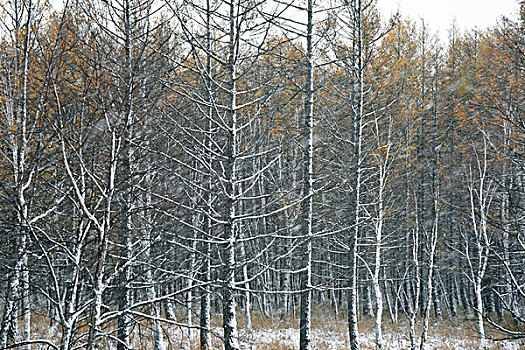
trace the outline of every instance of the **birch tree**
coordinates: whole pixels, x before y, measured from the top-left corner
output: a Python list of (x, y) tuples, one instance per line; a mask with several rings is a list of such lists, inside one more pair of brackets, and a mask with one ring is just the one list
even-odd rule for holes
[[(47, 14), (44, 4), (38, 1), (9, 1), (2, 5), (0, 36), (2, 41), (2, 53), (0, 57), (2, 64), (0, 95), (1, 104), (0, 121), (3, 129), (1, 143), (2, 170), (6, 186), (2, 186), (2, 197), (8, 198), (10, 207), (6, 233), (10, 237), (13, 259), (6, 288), (6, 301), (0, 329), (0, 348), (19, 343), (25, 349), (29, 349), (32, 342), (31, 303), (32, 290), (29, 259), (32, 243), (36, 238), (33, 226), (53, 212), (53, 207), (47, 209), (36, 207), (32, 198), (41, 184), (37, 180), (50, 159), (43, 148), (44, 139), (41, 135), (44, 129), (43, 111), (55, 57), (55, 50), (44, 61), (38, 54), (38, 46), (41, 33), (38, 28)], [(58, 39), (51, 45), (56, 49)], [(23, 325), (21, 330), (18, 319)]]
[[(220, 279), (223, 313), (224, 349), (239, 349), (236, 293), (241, 288), (249, 289), (250, 278), (246, 266), (272, 246), (272, 239), (263, 250), (252, 257), (246, 254), (246, 242), (258, 241), (257, 235), (249, 237), (246, 229), (253, 221), (269, 215), (264, 207), (255, 204), (268, 195), (264, 193), (251, 194), (252, 190), (277, 159), (276, 148), (257, 148), (261, 134), (249, 135), (253, 131), (258, 132), (257, 128), (263, 115), (263, 110), (274, 91), (266, 96), (260, 93), (263, 86), (271, 86), (276, 77), (267, 78), (254, 72), (266, 49), (266, 39), (269, 29), (269, 23), (265, 18), (268, 14), (262, 3), (250, 1), (230, 1), (225, 3), (208, 2), (202, 6), (195, 2), (188, 2), (179, 7), (171, 7), (181, 31), (189, 48), (187, 58), (183, 55), (175, 58), (180, 65), (180, 72), (195, 74), (200, 88), (192, 90), (192, 81), (181, 81), (174, 77), (168, 84), (174, 84), (180, 96), (196, 106), (199, 123), (191, 122), (191, 130), (181, 122), (173, 120), (174, 124), (187, 138), (188, 152), (180, 164), (191, 172), (197, 171), (202, 178), (209, 177), (204, 184), (205, 189), (212, 184), (212, 188), (198, 194), (206, 203), (202, 212), (207, 223), (207, 231), (216, 226), (212, 237), (208, 232), (203, 232), (202, 243), (214, 242), (219, 246), (221, 271)], [(236, 278), (236, 271), (241, 271), (244, 280), (239, 282)], [(189, 125), (189, 115), (181, 114), (185, 125)], [(201, 167), (202, 171), (190, 165), (193, 161)], [(206, 347), (206, 341), (202, 340), (201, 347)], [(256, 18), (256, 13), (262, 14), (263, 18)], [(205, 201), (210, 192), (213, 198)], [(195, 187), (190, 191), (197, 191), (200, 187)], [(258, 167), (251, 166), (260, 163)]]

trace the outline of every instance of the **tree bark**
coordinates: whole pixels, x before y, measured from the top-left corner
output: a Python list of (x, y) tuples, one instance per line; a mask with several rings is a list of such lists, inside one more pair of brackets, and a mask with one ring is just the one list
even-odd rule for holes
[(312, 267), (313, 193), (313, 160), (314, 154), (313, 139), (314, 117), (314, 98), (313, 81), (314, 77), (313, 48), (313, 18), (314, 12), (313, 5), (313, 0), (308, 0), (307, 7), (307, 31), (306, 36), (307, 46), (305, 59), (306, 63), (305, 110), (305, 119), (303, 135), (304, 148), (303, 169), (303, 178), (301, 224), (302, 231), (304, 238), (302, 257), (301, 290), (301, 298), (300, 305), (301, 309), (300, 322), (300, 350), (310, 350), (311, 346), (311, 301)]

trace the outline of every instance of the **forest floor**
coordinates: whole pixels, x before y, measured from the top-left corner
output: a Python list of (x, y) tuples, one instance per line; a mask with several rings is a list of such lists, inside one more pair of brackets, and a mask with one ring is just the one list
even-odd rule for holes
[[(263, 317), (255, 313), (252, 317), (252, 327), (248, 329), (244, 318), (239, 316), (239, 326), (240, 346), (242, 350), (295, 350), (299, 348), (299, 319), (292, 317)], [(450, 319), (445, 317), (441, 320), (431, 320), (426, 350), (473, 350), (478, 348), (478, 340), (474, 321), (466, 318), (462, 319)], [(346, 320), (341, 317), (334, 317), (332, 312), (312, 314), (312, 350), (350, 350)], [(199, 350), (199, 331), (194, 328), (190, 331), (185, 326), (173, 326), (164, 327), (164, 339), (168, 344), (168, 349), (177, 350)], [(383, 323), (383, 338), (385, 350), (404, 350), (410, 348), (409, 329), (407, 320), (401, 320), (394, 324), (385, 319)], [(149, 321), (135, 326), (132, 337), (133, 349), (138, 350), (152, 349), (152, 339)], [(370, 318), (359, 321), (360, 349), (366, 350), (375, 349), (375, 327), (374, 320)], [(500, 341), (488, 340), (487, 349), (502, 350), (525, 350), (525, 339), (520, 340), (504, 340)], [(214, 350), (219, 350), (223, 348), (221, 338), (222, 332), (220, 316), (212, 319), (213, 331), (212, 342)], [(42, 338), (53, 340), (60, 333), (55, 330), (46, 329), (47, 321), (40, 317), (33, 325), (38, 325)], [(494, 333), (487, 329), (487, 334), (492, 335), (496, 338), (502, 336)], [(421, 329), (417, 329), (417, 335), (421, 336)], [(113, 349), (112, 345), (108, 345), (107, 349)]]
[[(240, 319), (239, 325), (240, 345), (242, 350), (295, 350), (299, 348), (299, 329), (298, 320), (291, 318), (280, 319), (275, 320), (255, 316), (254, 315), (251, 329), (244, 328), (244, 320)], [(441, 320), (431, 320), (426, 350), (473, 350), (478, 348), (478, 340), (476, 334), (474, 321), (466, 320), (450, 320), (445, 318)], [(347, 326), (344, 320), (339, 320), (332, 317), (312, 317), (312, 349), (319, 350), (345, 350), (350, 349), (348, 338)], [(402, 321), (396, 324), (384, 323), (383, 328), (384, 350), (402, 350), (410, 348), (408, 323)], [(198, 349), (198, 332), (194, 330), (190, 339), (187, 330), (180, 330), (172, 332), (171, 343), (172, 349), (179, 349), (194, 350)], [(375, 327), (373, 319), (361, 321), (359, 325), (361, 349), (375, 349)], [(517, 341), (496, 341), (488, 340), (487, 349), (504, 350), (520, 350), (525, 349), (525, 340)], [(213, 337), (214, 349), (222, 349), (219, 337)], [(223, 332), (220, 327), (214, 328), (215, 334), (219, 335)], [(417, 334), (421, 334), (420, 330)]]

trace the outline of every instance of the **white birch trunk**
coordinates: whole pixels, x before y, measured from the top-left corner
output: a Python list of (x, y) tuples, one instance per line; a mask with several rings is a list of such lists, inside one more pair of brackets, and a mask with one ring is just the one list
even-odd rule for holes
[[(186, 294), (186, 322), (188, 326), (188, 338), (187, 340), (188, 346), (191, 346), (193, 339), (193, 328), (192, 330), (193, 322), (193, 285), (194, 271), (196, 264), (196, 256), (197, 242), (196, 238), (198, 233), (195, 231), (191, 246), (190, 262), (189, 275), (187, 279), (187, 287), (188, 291)], [(194, 214), (194, 218), (193, 223), (194, 227), (200, 227), (200, 221), (198, 217), (198, 214)]]
[[(206, 75), (204, 79), (208, 93), (207, 128), (206, 145), (207, 151), (206, 160), (208, 168), (212, 170), (212, 142), (211, 135), (213, 128), (213, 111), (212, 64), (211, 58), (212, 50), (212, 40), (211, 17), (212, 13), (210, 0), (206, 0)], [(210, 295), (210, 288), (206, 285), (201, 287), (200, 304), (200, 325), (199, 342), (200, 350), (209, 350), (211, 347), (211, 336), (210, 331), (211, 327), (210, 310), (211, 306)], [(204, 261), (202, 267), (202, 277), (204, 284), (211, 280), (211, 260), (210, 256), (211, 252), (209, 240), (212, 236), (212, 227), (211, 212), (205, 213), (202, 243), (202, 253)], [(212, 202), (212, 179), (210, 175), (206, 185), (207, 208), (208, 212)]]
[(362, 21), (363, 9), (361, 0), (352, 0), (350, 10), (354, 21), (353, 26), (354, 35), (353, 46), (353, 77), (351, 101), (352, 105), (353, 121), (353, 138), (354, 146), (352, 170), (353, 191), (351, 202), (354, 208), (350, 208), (352, 212), (352, 218), (351, 222), (353, 226), (351, 230), (349, 262), (350, 264), (349, 285), (348, 300), (348, 322), (350, 345), (351, 350), (358, 350), (359, 346), (359, 335), (357, 326), (358, 322), (357, 309), (358, 304), (357, 289), (358, 272), (357, 269), (358, 247), (358, 241), (360, 229), (361, 183), (362, 134), (363, 130), (362, 121), (364, 110), (364, 79), (363, 46), (363, 34)]
[(235, 220), (237, 203), (238, 197), (236, 192), (237, 186), (237, 140), (238, 136), (237, 113), (237, 80), (238, 32), (237, 1), (231, 0), (229, 4), (229, 37), (228, 80), (229, 107), (226, 126), (228, 134), (225, 157), (226, 158), (225, 171), (225, 176), (226, 212), (224, 228), (224, 237), (223, 286), (223, 314), (224, 346), (225, 350), (239, 350), (238, 332), (237, 325), (235, 293), (235, 269), (236, 261), (235, 256), (237, 221)]
[(375, 240), (375, 265), (372, 279), (376, 301), (376, 316), (375, 320), (376, 342), (376, 349), (383, 349), (382, 326), (383, 300), (380, 286), (381, 258), (382, 239), (384, 220), (384, 193), (387, 181), (390, 156), (390, 149), (391, 145), (390, 138), (390, 132), (391, 124), (389, 124), (388, 129), (387, 143), (384, 147), (381, 141), (379, 125), (378, 121), (376, 120), (375, 124), (377, 139), (378, 154), (377, 158), (378, 164), (378, 177), (379, 181), (378, 185), (377, 212), (377, 217), (375, 223), (375, 231), (376, 235)]
[(376, 316), (375, 320), (376, 342), (376, 349), (383, 349), (382, 326), (383, 302), (382, 297), (382, 293), (379, 282), (379, 276), (381, 268), (381, 253), (382, 231), (383, 211), (382, 198), (380, 198), (379, 219), (378, 226), (376, 232), (376, 238), (375, 265), (373, 278), (373, 282), (374, 290), (376, 301)]
[(311, 308), (312, 260), (312, 241), (313, 205), (313, 165), (314, 149), (313, 144), (314, 110), (313, 81), (314, 77), (313, 46), (313, 0), (308, 0), (307, 5), (307, 27), (306, 40), (307, 44), (306, 55), (306, 65), (305, 108), (305, 120), (303, 132), (304, 154), (302, 167), (303, 173), (303, 185), (302, 194), (303, 198), (301, 210), (301, 227), (303, 235), (305, 238), (304, 247), (302, 251), (302, 269), (300, 286), (301, 290), (301, 298), (300, 305), (301, 309), (300, 322), (300, 333), (299, 346), (300, 350), (310, 350), (311, 346)]
[[(200, 323), (200, 350), (207, 350), (211, 349), (211, 336), (210, 331), (211, 327), (210, 312), (211, 305), (210, 300), (210, 292), (208, 286), (201, 287)], [(211, 280), (210, 269), (210, 261), (209, 254), (211, 253), (210, 249), (210, 245), (207, 241), (207, 237), (206, 236), (203, 242), (204, 247), (203, 251), (204, 259), (204, 263), (202, 269), (203, 282), (205, 283)], [(206, 217), (206, 223), (205, 232), (209, 232), (211, 229), (211, 220)]]
[(488, 221), (488, 213), (492, 199), (492, 182), (486, 183), (487, 177), (487, 141), (484, 137), (483, 159), (480, 159), (476, 152), (476, 160), (477, 172), (479, 177), (477, 189), (475, 186), (474, 176), (471, 167), (469, 173), (469, 185), (472, 228), (474, 235), (476, 250), (475, 261), (470, 257), (468, 250), (466, 251), (468, 263), (471, 271), (471, 280), (473, 283), (475, 297), (477, 328), (479, 339), (479, 349), (482, 350), (486, 348), (486, 339), (484, 325), (484, 310), (482, 294), (482, 281), (485, 274), (488, 262), (488, 256), (490, 248), (490, 242), (487, 231)]
[(408, 283), (407, 292), (410, 297), (409, 304), (410, 334), (411, 350), (417, 350), (416, 327), (416, 321), (419, 308), (421, 279), (419, 257), (419, 223), (416, 216), (416, 221), (413, 232), (412, 256), (413, 262), (413, 279)]

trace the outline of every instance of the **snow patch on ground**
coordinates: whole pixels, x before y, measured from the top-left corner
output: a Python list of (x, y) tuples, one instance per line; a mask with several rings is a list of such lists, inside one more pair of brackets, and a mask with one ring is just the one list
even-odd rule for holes
[[(276, 323), (275, 328), (259, 329), (253, 329), (239, 328), (239, 346), (243, 350), (299, 349), (299, 329), (290, 327), (281, 327)], [(311, 331), (312, 349), (319, 350), (346, 350), (350, 348), (348, 336), (346, 332), (335, 329), (330, 331), (315, 329)], [(452, 334), (453, 330), (451, 328), (451, 335), (429, 334), (427, 342), (426, 350), (442, 349), (473, 350), (478, 350), (478, 341), (474, 338), (463, 337)], [(173, 327), (168, 330), (169, 342), (174, 349), (189, 350), (198, 350), (199, 338), (199, 329), (189, 330), (183, 327)], [(398, 329), (397, 332), (393, 330), (386, 330), (383, 337), (384, 349), (389, 350), (405, 350), (410, 349), (410, 341), (409, 336)], [(518, 350), (525, 349), (525, 341), (503, 341), (495, 342), (487, 341), (487, 349), (510, 350)], [(375, 332), (362, 332), (359, 339), (362, 349), (375, 349)], [(222, 327), (214, 327), (212, 331), (213, 349), (222, 349)]]
[[(287, 328), (285, 329), (260, 329), (248, 330), (244, 329), (240, 330), (241, 348), (253, 350), (260, 349), (258, 347), (278, 344), (287, 348), (298, 349), (299, 339), (299, 329)], [(312, 335), (313, 349), (340, 350), (349, 349), (348, 335), (335, 332), (327, 332), (313, 330)], [(464, 339), (436, 335), (428, 337), (426, 349), (430, 350), (435, 349), (450, 349), (473, 350), (478, 348), (478, 344), (477, 340)], [(384, 348), (391, 350), (404, 350), (410, 348), (410, 340), (408, 336), (403, 334), (384, 334)], [(521, 350), (519, 342), (505, 341), (503, 342), (494, 343), (488, 342), (489, 349), (498, 346), (498, 349), (507, 350)], [(375, 334), (360, 334), (360, 341), (361, 345), (371, 349), (375, 348)]]

